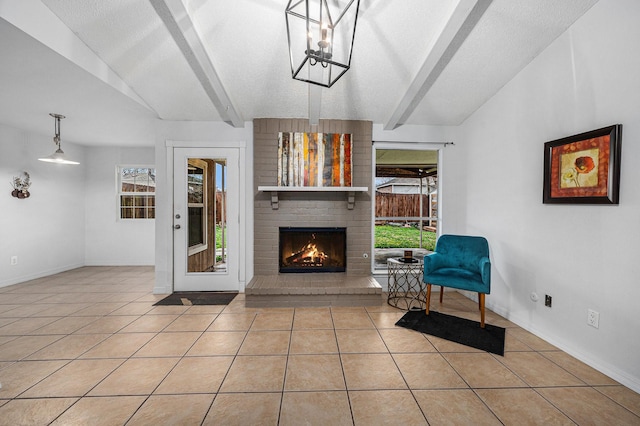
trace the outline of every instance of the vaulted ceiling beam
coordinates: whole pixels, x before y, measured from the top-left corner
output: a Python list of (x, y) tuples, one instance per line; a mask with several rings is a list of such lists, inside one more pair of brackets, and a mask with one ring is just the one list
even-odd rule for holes
[(314, 84), (308, 84), (309, 119), (309, 125), (318, 125), (319, 123), (321, 107), (322, 91), (322, 87)]
[(99, 57), (45, 5), (41, 2), (32, 0), (15, 2), (16, 1), (0, 1), (0, 17), (60, 55), (136, 102), (157, 116), (157, 112), (152, 108)]
[(384, 126), (384, 130), (392, 130), (403, 124), (411, 115), (438, 78), (441, 73), (490, 5), (492, 0), (459, 0), (450, 18), (444, 25), (439, 34), (428, 48), (428, 54), (423, 64), (398, 105), (389, 119)]
[(216, 71), (214, 66), (187, 10), (183, 0), (149, 0), (162, 20), (189, 64), (202, 86), (223, 120), (234, 127), (239, 128), (244, 127), (244, 122), (233, 105)]

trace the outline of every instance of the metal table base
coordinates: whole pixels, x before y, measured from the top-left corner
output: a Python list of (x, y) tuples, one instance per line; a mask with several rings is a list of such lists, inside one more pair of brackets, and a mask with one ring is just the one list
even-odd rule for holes
[(397, 308), (406, 310), (415, 309), (425, 309), (426, 293), (426, 285), (423, 281), (423, 262), (419, 259), (414, 263), (407, 263), (395, 258), (387, 258), (388, 276), (388, 297), (387, 301), (389, 305)]

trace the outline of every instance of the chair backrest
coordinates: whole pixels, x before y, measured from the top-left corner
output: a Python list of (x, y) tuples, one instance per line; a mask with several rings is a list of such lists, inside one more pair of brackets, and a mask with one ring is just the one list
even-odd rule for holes
[(456, 235), (446, 234), (440, 236), (437, 241), (435, 251), (446, 256), (448, 258), (447, 262), (451, 267), (455, 267), (473, 270), (477, 269), (481, 258), (485, 257), (489, 257), (489, 249), (487, 240), (483, 237), (476, 236)]

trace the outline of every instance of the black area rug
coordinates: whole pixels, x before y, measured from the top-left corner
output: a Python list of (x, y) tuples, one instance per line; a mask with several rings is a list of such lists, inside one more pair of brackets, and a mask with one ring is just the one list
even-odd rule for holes
[(227, 305), (235, 298), (238, 292), (174, 292), (174, 293), (155, 303), (154, 306), (163, 305)]
[(504, 351), (505, 329), (485, 323), (485, 329), (481, 328), (479, 322), (440, 313), (436, 311), (430, 311), (429, 315), (425, 315), (425, 310), (411, 310), (404, 315), (395, 325), (421, 332), (478, 349), (504, 356)]

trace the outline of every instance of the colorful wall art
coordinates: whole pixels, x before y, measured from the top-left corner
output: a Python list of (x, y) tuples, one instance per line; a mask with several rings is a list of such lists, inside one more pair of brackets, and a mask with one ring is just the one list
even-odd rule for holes
[(615, 204), (619, 204), (619, 192), (622, 124), (615, 125), (545, 143), (543, 203)]
[(352, 187), (352, 134), (322, 133), (303, 133), (279, 132), (277, 179), (278, 186), (293, 187), (297, 186), (304, 187)]

